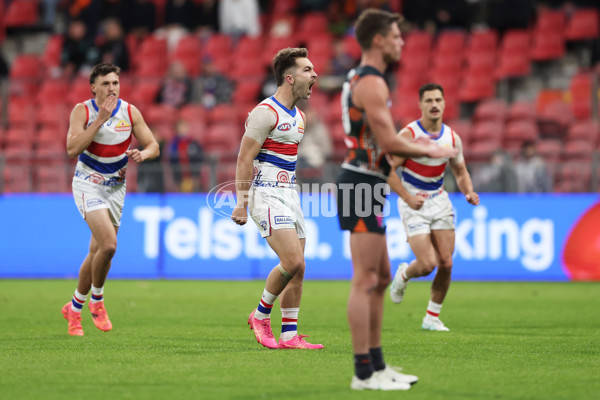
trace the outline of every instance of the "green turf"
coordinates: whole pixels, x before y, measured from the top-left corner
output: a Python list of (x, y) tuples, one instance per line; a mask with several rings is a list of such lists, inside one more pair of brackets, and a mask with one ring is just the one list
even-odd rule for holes
[[(311, 334), (310, 340), (327, 346), (323, 351), (290, 351), (268, 350), (257, 344), (246, 323), (247, 315), (255, 306), (262, 291), (263, 282), (137, 281), (109, 281), (105, 290), (106, 302), (114, 327), (112, 332), (103, 333), (94, 328), (88, 311), (83, 318), (85, 337), (68, 337), (60, 309), (75, 289), (75, 281), (31, 280), (0, 280), (0, 399), (73, 399), (80, 398), (131, 399), (365, 399), (379, 398), (442, 399), (598, 399), (600, 388), (600, 283), (496, 283), (454, 282), (444, 307), (442, 318), (452, 332), (421, 332), (420, 324), (428, 298), (429, 282), (411, 282), (403, 305), (395, 305), (386, 297), (383, 344), (386, 361), (420, 377), (420, 382), (407, 392), (356, 393), (348, 388), (354, 368), (345, 313), (349, 282), (306, 282), (300, 317), (300, 333)], [(278, 307), (273, 310), (275, 332), (277, 337), (280, 313)]]

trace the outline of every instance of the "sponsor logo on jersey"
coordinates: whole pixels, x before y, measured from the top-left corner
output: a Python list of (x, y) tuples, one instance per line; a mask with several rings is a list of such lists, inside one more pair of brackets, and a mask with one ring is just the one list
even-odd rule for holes
[(282, 123), (276, 128), (280, 131), (284, 131), (283, 132), (291, 130), (292, 126), (290, 123)]
[(95, 173), (91, 173), (87, 178), (88, 181), (92, 183), (98, 184), (102, 184), (105, 180), (103, 176), (99, 174)]
[(289, 216), (274, 216), (274, 221), (276, 225), (281, 224), (285, 224), (294, 223), (294, 220)]
[(127, 132), (131, 131), (131, 125), (126, 122), (127, 121), (121, 120), (120, 120), (114, 128), (116, 132)]
[(277, 175), (277, 181), (283, 183), (290, 183), (290, 181), (288, 173), (284, 171), (280, 171)]
[(299, 133), (304, 134), (304, 125), (302, 121), (299, 122), (298, 131)]

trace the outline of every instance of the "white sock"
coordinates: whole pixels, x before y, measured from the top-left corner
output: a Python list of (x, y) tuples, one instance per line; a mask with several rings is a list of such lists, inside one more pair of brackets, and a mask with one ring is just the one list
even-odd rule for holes
[(297, 335), (297, 324), (299, 312), (299, 308), (281, 308), (282, 316), (282, 321), (281, 336), (282, 340), (286, 341), (290, 340)]
[(275, 302), (278, 296), (274, 295), (269, 292), (265, 288), (258, 306), (254, 314), (254, 318), (261, 319), (265, 319), (270, 318), (270, 316), (274, 302)]
[(92, 284), (91, 291), (92, 295), (91, 296), (91, 300), (90, 298), (91, 303), (97, 303), (103, 301), (103, 287), (98, 288), (93, 285)]
[(427, 316), (430, 318), (439, 318), (439, 315), (441, 311), (442, 305), (434, 302), (430, 300), (428, 304), (427, 311)]
[(72, 300), (71, 309), (75, 312), (76, 312), (80, 313), (84, 304), (86, 300), (87, 294), (82, 294), (76, 289)]

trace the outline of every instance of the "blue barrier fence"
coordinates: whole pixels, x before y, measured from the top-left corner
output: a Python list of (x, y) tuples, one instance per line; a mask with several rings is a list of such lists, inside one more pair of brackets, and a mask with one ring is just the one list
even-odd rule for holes
[[(278, 261), (252, 222), (240, 228), (222, 213), (214, 212), (214, 200), (207, 194), (186, 195), (180, 194), (151, 195), (129, 194), (126, 201), (122, 223), (118, 236), (118, 248), (110, 273), (110, 278), (231, 279), (241, 280), (264, 278)], [(453, 280), (521, 280), (568, 281), (577, 265), (565, 265), (563, 259), (564, 246), (575, 225), (585, 218), (586, 211), (598, 202), (597, 195), (515, 195), (481, 194), (481, 206), (472, 207), (459, 195), (451, 195), (457, 217)], [(0, 277), (5, 278), (59, 278), (76, 276), (89, 244), (89, 230), (77, 211), (71, 195), (65, 194), (0, 195)], [(306, 249), (306, 279), (348, 279), (352, 276), (347, 234), (340, 231), (335, 213), (335, 199), (329, 194), (303, 194), (302, 202), (306, 217), (307, 236)], [(391, 194), (387, 210), (389, 214), (386, 218), (389, 254), (393, 265), (412, 258), (396, 205), (397, 197)], [(596, 225), (600, 232), (600, 219)]]

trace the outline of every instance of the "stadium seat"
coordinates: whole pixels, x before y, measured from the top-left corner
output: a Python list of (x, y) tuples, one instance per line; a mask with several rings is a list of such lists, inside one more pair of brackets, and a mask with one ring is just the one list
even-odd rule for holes
[(56, 79), (49, 79), (42, 82), (36, 95), (36, 101), (38, 104), (42, 104), (46, 102), (62, 102), (61, 99), (65, 99), (70, 89), (68, 79)]
[(229, 156), (237, 153), (241, 142), (242, 130), (239, 124), (235, 124), (230, 122), (224, 122), (215, 124), (209, 127), (205, 142), (205, 152)]
[(31, 192), (33, 188), (31, 173), (31, 167), (28, 165), (5, 165), (2, 171), (3, 177), (3, 188), (0, 188), (0, 192), (9, 193), (22, 193)]
[(483, 30), (476, 31), (470, 34), (467, 39), (467, 54), (480, 53), (495, 53), (498, 45), (498, 32), (492, 29), (487, 29)]
[(359, 60), (361, 56), (362, 52), (360, 46), (356, 40), (352, 35), (344, 35), (343, 39), (342, 39), (347, 53), (353, 58), (356, 60)]
[(558, 138), (563, 138), (566, 134), (570, 125), (574, 122), (574, 118), (570, 109), (569, 105), (562, 101), (557, 101), (549, 105), (538, 114), (538, 124), (541, 136), (547, 138), (553, 137)]
[(261, 89), (262, 83), (256, 80), (246, 80), (237, 82), (235, 90), (232, 97), (232, 101), (234, 105), (242, 103), (248, 103), (255, 102), (258, 96)]
[(9, 102), (7, 106), (8, 110), (8, 120), (9, 126), (15, 128), (22, 127), (28, 127), (32, 128), (35, 123), (35, 118), (31, 118), (34, 114), (34, 102), (32, 98), (22, 98), (20, 99), (14, 99)]
[(435, 41), (433, 49), (434, 53), (441, 56), (462, 58), (465, 47), (466, 33), (461, 30), (446, 30), (439, 33)]
[(80, 102), (85, 101), (93, 97), (88, 79), (84, 78), (77, 78), (70, 84), (70, 89), (67, 95), (67, 99), (68, 103), (74, 105)]
[(333, 148), (333, 152), (338, 155), (338, 159), (341, 157), (345, 156), (347, 148), (345, 141), (347, 136), (344, 131), (343, 125), (340, 119), (340, 121), (329, 123), (329, 129), (331, 137)]
[(215, 59), (227, 57), (231, 54), (232, 50), (232, 40), (230, 35), (224, 34), (214, 33), (210, 35), (210, 36), (202, 46), (202, 52), (203, 56), (209, 56)]
[(182, 107), (178, 112), (178, 118), (187, 121), (187, 122), (196, 121), (204, 122), (206, 119), (206, 109), (202, 106), (198, 104), (189, 104)]
[(566, 13), (561, 9), (550, 9), (546, 8), (539, 11), (534, 26), (535, 31), (543, 34), (548, 33), (559, 31), (564, 31), (566, 22)]
[(156, 58), (166, 60), (168, 54), (167, 43), (166, 39), (158, 38), (154, 36), (150, 35), (150, 36), (145, 37), (140, 45), (138, 57), (146, 61), (150, 58)]
[(578, 121), (572, 124), (569, 128), (567, 136), (567, 140), (579, 140), (586, 141), (589, 143), (596, 144), (600, 138), (600, 123), (591, 119), (586, 119), (588, 120)]
[(70, 109), (65, 108), (64, 103), (60, 102), (55, 103), (51, 102), (45, 102), (40, 104), (36, 114), (37, 116), (36, 121), (39, 126), (44, 126), (50, 128), (54, 128), (66, 132), (68, 125)]
[(46, 69), (59, 67), (61, 60), (61, 54), (63, 43), (64, 37), (61, 35), (53, 35), (49, 37), (43, 53), (41, 58), (42, 62)]
[(234, 62), (228, 72), (227, 76), (232, 79), (236, 81), (243, 79), (253, 79), (262, 81), (264, 76), (268, 73), (266, 67), (260, 63), (248, 62)]
[(532, 43), (532, 47), (530, 51), (530, 58), (535, 61), (549, 61), (558, 59), (564, 56), (566, 52), (564, 33), (562, 31), (556, 30), (557, 31), (545, 32), (535, 32), (533, 38)]
[(476, 123), (487, 121), (492, 122), (501, 126), (503, 125), (507, 112), (507, 105), (505, 101), (498, 99), (493, 99), (480, 102), (475, 108), (472, 119)]
[(535, 121), (537, 117), (537, 114), (534, 103), (529, 101), (514, 101), (509, 107), (507, 112), (506, 117), (507, 122), (524, 120), (527, 121)]
[(491, 155), (501, 147), (498, 141), (482, 141), (478, 140), (471, 143), (465, 155), (467, 162), (489, 162)]
[(445, 90), (444, 98), (445, 96), (445, 101), (444, 118), (450, 119), (454, 119), (460, 117), (460, 104), (457, 93), (453, 93)]
[[(33, 145), (33, 129), (29, 128), (22, 128), (10, 128), (5, 131), (3, 139), (3, 144), (6, 149), (31, 149)], [(19, 155), (18, 151), (15, 155)]]
[(452, 128), (455, 133), (459, 135), (461, 139), (464, 146), (468, 146), (468, 144), (471, 139), (472, 122), (468, 119), (447, 119), (445, 123)]
[(578, 119), (585, 119), (591, 117), (592, 95), (592, 77), (590, 73), (586, 72), (578, 72), (571, 79), (568, 93), (571, 100), (571, 109), (574, 115)]
[(71, 173), (66, 170), (65, 165), (57, 165), (43, 166), (39, 165), (34, 168), (35, 173), (34, 179), (35, 191), (43, 193), (52, 193), (71, 192), (71, 181), (70, 177)]
[(310, 12), (303, 15), (303, 17), (299, 19), (298, 25), (294, 35), (298, 35), (302, 40), (306, 40), (310, 37), (321, 34), (328, 34), (328, 29), (329, 21), (326, 13), (322, 12)]
[(556, 165), (561, 161), (563, 149), (564, 146), (562, 141), (555, 139), (542, 139), (537, 141), (535, 147), (538, 154), (548, 163)]
[(162, 78), (166, 73), (168, 65), (166, 56), (163, 58), (156, 56), (151, 56), (149, 57), (145, 57), (138, 67), (136, 74), (138, 78)]
[[(37, 149), (54, 149), (59, 148), (62, 153), (66, 152), (65, 151), (67, 132), (56, 129), (56, 128), (45, 127), (38, 130), (34, 138), (34, 143)], [(40, 158), (36, 156), (36, 159)]]
[(573, 140), (569, 140), (565, 143), (563, 153), (563, 157), (564, 161), (587, 161), (591, 163), (593, 153), (595, 149), (590, 140), (575, 139)]
[(599, 14), (597, 9), (590, 8), (588, 9), (581, 9), (575, 10), (573, 14), (568, 20), (565, 35), (566, 39), (570, 41), (576, 41), (590, 39), (597, 39), (600, 34)]
[(514, 121), (507, 123), (503, 134), (504, 144), (506, 145), (510, 143), (519, 147), (526, 141), (530, 141), (535, 142), (538, 138), (538, 129), (537, 125), (535, 121)]
[(498, 58), (499, 64), (496, 70), (496, 78), (500, 79), (524, 76), (528, 75), (530, 72), (529, 47), (530, 49), (531, 36), (528, 30), (520, 29), (514, 29), (506, 31), (502, 37)]
[(213, 108), (207, 111), (206, 115), (208, 124), (211, 125), (216, 124), (220, 124), (226, 122), (233, 122), (232, 119), (235, 119), (236, 124), (238, 115), (234, 106), (230, 104), (223, 103), (217, 105)]
[(8, 3), (3, 23), (6, 28), (17, 28), (31, 26), (35, 25), (38, 20), (38, 2), (35, 0), (14, 0)]
[(562, 192), (590, 192), (591, 164), (589, 161), (569, 161), (561, 164), (558, 173), (558, 189)]
[(298, 0), (279, 0), (271, 3), (272, 8), (271, 12), (273, 16), (284, 15), (293, 13), (297, 10), (298, 4)]
[(156, 79), (140, 79), (134, 86), (129, 97), (126, 100), (134, 105), (139, 108), (144, 107), (156, 101), (161, 85), (160, 81)]
[(466, 69), (465, 74), (469, 75), (472, 74), (483, 74), (490, 77), (490, 79), (493, 79), (495, 70), (497, 63), (496, 56), (496, 52), (475, 52), (471, 53), (468, 53), (465, 60), (467, 65)]
[(462, 87), (459, 92), (459, 99), (464, 102), (473, 102), (491, 98), (495, 96), (496, 88), (495, 81), (491, 77), (484, 74), (470, 74), (465, 76)]
[(256, 57), (261, 51), (263, 44), (263, 39), (259, 37), (255, 37), (243, 36), (239, 41), (235, 47), (233, 51), (236, 59), (252, 59)]
[(148, 104), (144, 109), (143, 113), (145, 121), (149, 124), (153, 125), (158, 124), (165, 123), (174, 124), (176, 120), (177, 116), (177, 110), (173, 106), (166, 104)]
[(503, 124), (497, 122), (489, 121), (482, 121), (474, 124), (471, 133), (471, 140), (478, 142), (484, 141), (489, 142), (494, 142), (500, 145), (502, 137)]
[(10, 72), (9, 77), (12, 79), (36, 79), (40, 77), (42, 69), (41, 61), (39, 56), (34, 54), (21, 54), (17, 55), (10, 68)]

